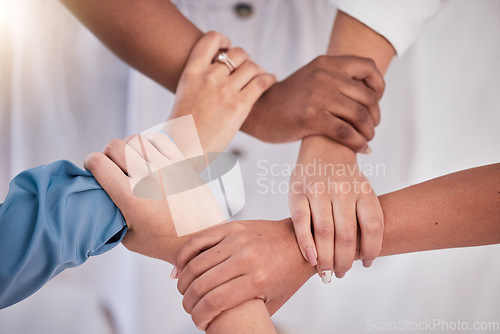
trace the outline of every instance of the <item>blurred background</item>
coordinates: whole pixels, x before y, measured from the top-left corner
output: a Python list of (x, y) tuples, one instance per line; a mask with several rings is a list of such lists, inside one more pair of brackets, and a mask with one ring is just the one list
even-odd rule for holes
[[(56, 0), (0, 0), (0, 200), (5, 197), (10, 179), (22, 170), (66, 158), (80, 165), (88, 153), (101, 150), (111, 139), (139, 132), (165, 120), (172, 106), (172, 94), (123, 63), (109, 51)], [(393, 61), (386, 76), (387, 87), (382, 102), (382, 122), (372, 143), (373, 154), (360, 157), (360, 163), (368, 165), (383, 164), (384, 172), (369, 178), (377, 193), (382, 194), (447, 173), (500, 161), (500, 1), (455, 0), (424, 27), (418, 39), (408, 52)], [(343, 279), (326, 286), (315, 276), (272, 318), (281, 333), (371, 333), (369, 324), (374, 322), (405, 321), (485, 322), (500, 321), (500, 246), (466, 248), (378, 258), (369, 271), (357, 263)], [(0, 334), (51, 333), (137, 334), (199, 333), (182, 307), (175, 281), (170, 280), (171, 265), (134, 254), (120, 246), (105, 254), (91, 259), (81, 267), (65, 271), (30, 298), (0, 312)], [(203, 30), (217, 30), (229, 36), (235, 45), (243, 46), (259, 64), (282, 79), (326, 50), (336, 8), (326, 0), (305, 1), (275, 0), (210, 0), (200, 1), (174, 0), (183, 13)], [(246, 205), (238, 219), (279, 219), (289, 216), (287, 192), (262, 192), (257, 183), (260, 164), (295, 164), (299, 144), (269, 145), (240, 133), (227, 150), (238, 155), (245, 181)], [(278, 183), (289, 181), (287, 175), (272, 177)]]

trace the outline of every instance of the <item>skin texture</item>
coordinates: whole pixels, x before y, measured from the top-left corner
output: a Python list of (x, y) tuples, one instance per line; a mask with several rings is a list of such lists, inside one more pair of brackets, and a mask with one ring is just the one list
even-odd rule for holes
[[(260, 298), (265, 300), (270, 315), (275, 312), (316, 272), (302, 257), (294, 239), (293, 225), (289, 218), (278, 222), (256, 221), (231, 223), (205, 231), (193, 237), (178, 253), (176, 264), (180, 271), (178, 289), (184, 296), (183, 304), (198, 325), (203, 327), (223, 310), (234, 306), (249, 298)], [(500, 243), (500, 164), (494, 164), (451, 174), (391, 193), (379, 197), (385, 215), (385, 226), (381, 256), (448, 248), (478, 246)]]
[[(289, 195), (290, 208), (298, 243), (304, 258), (317, 267), (317, 271), (325, 283), (329, 283), (330, 272), (334, 270), (336, 278), (342, 278), (352, 266), (355, 254), (358, 225), (361, 229), (361, 258), (365, 267), (370, 267), (379, 253), (381, 247), (384, 218), (378, 200), (368, 183), (365, 187), (366, 191), (354, 191), (357, 182), (366, 182), (365, 176), (357, 172), (347, 176), (341, 175), (293, 175), (290, 182), (297, 185), (298, 191), (291, 191)], [(332, 56), (351, 55), (370, 58), (380, 72), (385, 73), (395, 53), (394, 49), (386, 39), (358, 21), (343, 12), (339, 12), (335, 21), (327, 53)], [(323, 165), (344, 166), (353, 170), (357, 165), (355, 152), (333, 140), (320, 136), (310, 136), (303, 139), (297, 163), (299, 165), (307, 165), (320, 161)], [(331, 183), (335, 184), (350, 183), (352, 191), (346, 192), (334, 190), (317, 194), (303, 189), (309, 183), (314, 188)], [(366, 86), (373, 89), (372, 94), (378, 99), (382, 98), (383, 89), (377, 89), (366, 80), (360, 79)], [(345, 133), (347, 138), (352, 138), (352, 131)], [(380, 112), (377, 113), (376, 125), (380, 120)], [(378, 105), (374, 101), (372, 105)]]

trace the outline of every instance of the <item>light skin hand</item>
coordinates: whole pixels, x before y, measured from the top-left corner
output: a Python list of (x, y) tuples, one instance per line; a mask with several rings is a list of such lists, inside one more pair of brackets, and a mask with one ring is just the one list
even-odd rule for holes
[[(201, 38), (192, 51), (180, 80), (177, 90), (177, 97), (169, 119), (190, 115), (193, 116), (203, 148), (205, 152), (216, 152), (223, 151), (239, 129), (247, 117), (255, 101), (270, 87), (276, 82), (275, 76), (267, 73), (259, 66), (250, 60), (249, 56), (242, 48), (231, 48), (229, 38), (219, 33), (211, 31)], [(220, 49), (228, 49), (227, 55), (234, 62), (236, 69), (231, 74), (225, 64), (213, 61)]]
[(311, 135), (323, 135), (340, 142), (357, 152), (365, 152), (369, 151), (368, 142), (374, 135), (374, 127), (380, 122), (380, 111), (378, 105), (378, 100), (382, 95), (384, 88), (384, 81), (382, 76), (371, 59), (349, 56), (320, 56), (313, 61), (303, 67), (286, 79), (273, 85), (257, 102), (242, 127), (243, 131), (264, 141), (274, 143), (295, 141)]
[[(264, 300), (270, 314), (275, 313), (305, 282), (309, 276), (299, 273), (300, 269), (305, 273), (311, 272), (311, 267), (307, 266), (301, 257), (294, 237), (291, 224), (281, 221), (276, 222), (264, 221), (243, 221), (229, 223), (205, 231), (199, 236), (194, 236), (182, 249), (178, 254), (176, 264), (181, 271), (178, 284), (178, 291), (184, 295), (183, 306), (198, 327), (205, 329), (208, 325), (220, 312), (234, 307), (247, 300), (258, 298)], [(200, 249), (208, 249), (199, 255)], [(213, 307), (216, 303), (220, 308)]]
[(330, 283), (332, 271), (341, 279), (352, 266), (357, 250), (357, 229), (358, 223), (361, 231), (360, 242), (360, 256), (365, 266), (369, 267), (380, 251), (382, 245), (383, 223), (383, 214), (379, 201), (366, 178), (360, 170), (353, 152), (347, 148), (324, 137), (309, 137), (303, 140), (297, 164), (290, 181), (289, 197), (291, 213), (298, 244), (304, 257), (312, 265), (317, 267), (318, 273), (325, 283)]
[[(204, 325), (221, 311), (247, 296), (265, 299), (271, 315), (298, 289), (297, 284), (307, 281), (316, 271), (302, 257), (295, 243), (293, 227), (290, 218), (278, 222), (257, 222), (254, 226), (245, 222), (239, 224), (242, 231), (232, 230), (230, 223), (203, 232), (189, 242), (179, 251), (176, 264), (181, 271), (178, 285), (180, 292), (184, 291), (184, 302), (192, 311), (192, 317)], [(500, 163), (455, 173), (378, 197), (385, 215), (382, 256), (438, 249), (475, 246), (500, 243)], [(277, 234), (276, 244), (265, 247), (252, 247), (254, 243), (259, 246), (268, 233), (270, 237)], [(241, 245), (231, 239), (231, 234), (242, 235), (243, 229), (247, 231), (246, 238)], [(219, 301), (215, 306), (207, 301), (207, 295)], [(215, 285), (208, 279), (221, 276)], [(213, 235), (216, 230), (225, 232), (217, 236)], [(293, 266), (285, 266), (282, 261), (289, 261)], [(247, 262), (233, 259), (252, 259)]]

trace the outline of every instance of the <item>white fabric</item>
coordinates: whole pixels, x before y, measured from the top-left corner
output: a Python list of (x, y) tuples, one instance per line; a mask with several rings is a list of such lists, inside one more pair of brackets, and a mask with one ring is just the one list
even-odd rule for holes
[(440, 12), (440, 10), (450, 1), (446, 0), (359, 0), (330, 0), (337, 8), (355, 18), (383, 36), (391, 43), (399, 56), (403, 55), (415, 40), (424, 24)]
[[(139, 132), (165, 120), (173, 96), (142, 75), (130, 70), (111, 54), (56, 1), (0, 0), (15, 4), (18, 14), (0, 54), (1, 75), (0, 146), (0, 184), (4, 193), (9, 179), (20, 170), (65, 157), (78, 162), (90, 151), (99, 150), (112, 138)], [(361, 157), (362, 163), (384, 163), (387, 174), (371, 178), (377, 192), (382, 193), (445, 173), (499, 160), (500, 124), (499, 68), (500, 50), (500, 2), (493, 0), (457, 0), (424, 28), (414, 47), (393, 63), (386, 77), (387, 87), (382, 103), (382, 123), (372, 144), (373, 154)], [(449, 321), (497, 321), (500, 308), (499, 266), (500, 246), (440, 251), (378, 259), (368, 271), (358, 264), (341, 280), (336, 280), (326, 287), (317, 276), (310, 280), (274, 318), (282, 333), (367, 333), (365, 321), (421, 320), (439, 318)], [(257, 62), (283, 78), (325, 51), (336, 9), (325, 0), (250, 0), (255, 10), (252, 18), (240, 19), (233, 13), (234, 0), (178, 0), (179, 8), (203, 30), (215, 29), (229, 35), (235, 44), (245, 47)], [(181, 306), (181, 298), (168, 277), (172, 266), (133, 254), (120, 248), (56, 278), (57, 282), (75, 281), (93, 290), (111, 310), (120, 334), (198, 333)], [(294, 164), (297, 152), (298, 144), (268, 145), (240, 133), (228, 149), (242, 151), (240, 160), (247, 200), (240, 217), (275, 219), (289, 216), (287, 194), (258, 193), (258, 162)], [(26, 312), (25, 319), (36, 317), (37, 312)], [(276, 182), (286, 182), (289, 177), (274, 177)], [(45, 307), (51, 307), (53, 301), (48, 297)], [(57, 316), (45, 322), (58, 322)]]

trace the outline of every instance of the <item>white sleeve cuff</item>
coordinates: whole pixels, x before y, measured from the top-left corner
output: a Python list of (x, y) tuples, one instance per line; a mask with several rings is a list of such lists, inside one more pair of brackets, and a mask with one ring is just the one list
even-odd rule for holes
[(448, 0), (330, 0), (338, 9), (353, 17), (386, 38), (392, 45), (399, 56), (403, 55), (416, 39), (420, 30), (424, 24), (440, 12), (443, 7), (448, 3)]

